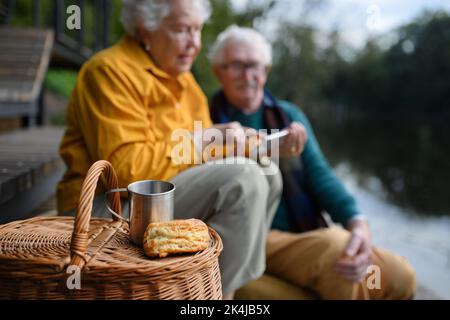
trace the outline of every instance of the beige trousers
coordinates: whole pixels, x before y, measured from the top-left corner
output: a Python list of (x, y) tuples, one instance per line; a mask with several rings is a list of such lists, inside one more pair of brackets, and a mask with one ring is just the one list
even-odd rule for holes
[[(244, 164), (225, 164), (223, 160), (191, 168), (174, 177), (171, 182), (176, 186), (174, 201), (174, 215), (176, 219), (197, 218), (204, 221), (219, 233), (223, 242), (224, 248), (219, 258), (223, 291), (226, 294), (234, 291), (248, 282), (258, 278), (263, 274), (266, 267), (265, 258), (265, 245), (268, 232), (282, 193), (282, 179), (278, 167), (273, 164), (265, 168), (260, 167), (255, 161), (243, 158)], [(99, 196), (94, 199), (93, 210), (93, 217), (112, 217), (105, 207), (104, 196)], [(128, 202), (122, 200), (122, 210), (128, 214)], [(74, 209), (63, 214), (69, 216), (74, 216)], [(237, 162), (238, 158), (227, 160)]]
[[(297, 234), (273, 230), (269, 234), (266, 248), (267, 260), (267, 273), (301, 288), (309, 289), (322, 299), (413, 299), (416, 288), (415, 272), (405, 259), (390, 252), (379, 248), (373, 248), (372, 265), (376, 267), (368, 273), (365, 280), (358, 284), (353, 283), (345, 279), (335, 271), (336, 261), (341, 257), (350, 238), (350, 234), (347, 230), (337, 227), (333, 227)], [(376, 281), (378, 269), (380, 273), (380, 282)]]
[(270, 227), (282, 193), (282, 179), (278, 168), (273, 164), (267, 168), (263, 168), (253, 161), (246, 158), (247, 164), (225, 164), (221, 161), (192, 168), (181, 173), (172, 180), (176, 187), (175, 200), (175, 218), (182, 218), (196, 217), (204, 221), (218, 232), (222, 239), (224, 247), (219, 259), (224, 294), (232, 292), (248, 282), (261, 276), (266, 268), (265, 257), (265, 244)]

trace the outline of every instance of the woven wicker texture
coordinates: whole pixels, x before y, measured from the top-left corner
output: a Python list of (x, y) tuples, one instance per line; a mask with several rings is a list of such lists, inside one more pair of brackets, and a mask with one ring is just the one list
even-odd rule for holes
[[(94, 164), (89, 171), (83, 185), (75, 219), (67, 217), (37, 218), (13, 222), (0, 227), (0, 299), (222, 299), (222, 293), (218, 257), (222, 249), (221, 239), (215, 231), (210, 228), (211, 242), (207, 249), (195, 254), (175, 256), (162, 259), (151, 259), (145, 256), (143, 249), (134, 245), (129, 238), (128, 222), (119, 220), (91, 219), (92, 204), (97, 183), (102, 173), (108, 188), (117, 188), (117, 178), (111, 165), (105, 161), (99, 161)], [(70, 290), (67, 285), (67, 280), (74, 274), (67, 272), (69, 266), (77, 266), (80, 271), (80, 290)], [(116, 212), (120, 212), (120, 195), (114, 194), (111, 205)]]

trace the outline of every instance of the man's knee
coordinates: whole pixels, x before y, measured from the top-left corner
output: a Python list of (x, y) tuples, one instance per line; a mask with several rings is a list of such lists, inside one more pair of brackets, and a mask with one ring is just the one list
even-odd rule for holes
[(411, 265), (405, 261), (402, 265), (402, 269), (403, 279), (402, 283), (397, 286), (400, 288), (399, 293), (399, 299), (409, 300), (414, 298), (414, 297), (416, 293), (416, 275), (414, 270)]
[(321, 229), (317, 232), (320, 232), (320, 236), (318, 240), (325, 249), (325, 254), (335, 262), (343, 255), (346, 247), (350, 239), (351, 235), (349, 231), (338, 227), (332, 227), (330, 228)]
[[(371, 298), (380, 299), (413, 299), (416, 291), (416, 277), (415, 272), (407, 260), (386, 250), (375, 248), (373, 254), (372, 265), (378, 265), (381, 269), (381, 282), (381, 291), (375, 290), (369, 290)], [(324, 254), (327, 258), (328, 265), (334, 268), (335, 262), (342, 256), (350, 238), (350, 232), (344, 229), (338, 228), (329, 228), (324, 230), (319, 238), (320, 246), (324, 248)], [(370, 275), (369, 273), (366, 278), (367, 280)], [(382, 282), (387, 281), (387, 283)]]
[[(313, 268), (317, 274), (323, 273), (327, 273), (331, 270), (335, 271), (335, 263), (342, 255), (349, 240), (350, 236), (349, 232), (340, 228), (334, 227), (306, 232), (297, 237), (295, 234), (280, 232), (272, 232), (272, 236), (276, 235), (284, 238), (283, 242), (291, 242), (293, 245), (289, 248), (301, 248), (301, 250), (292, 250), (285, 251), (290, 253), (290, 258), (293, 263), (305, 263), (307, 260), (309, 265), (314, 266)], [(272, 246), (277, 245), (278, 240), (273, 241), (269, 237), (268, 246)], [(274, 252), (268, 252), (269, 255), (278, 254)], [(298, 246), (294, 245), (298, 240)]]
[(374, 254), (374, 260), (373, 262), (375, 265), (380, 264), (382, 276), (380, 298), (385, 299), (405, 300), (414, 298), (416, 291), (416, 275), (414, 270), (405, 258), (404, 258), (384, 249), (376, 248)]

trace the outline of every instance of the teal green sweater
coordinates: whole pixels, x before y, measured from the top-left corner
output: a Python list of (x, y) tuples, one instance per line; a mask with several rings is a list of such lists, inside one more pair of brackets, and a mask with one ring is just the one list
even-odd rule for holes
[[(291, 121), (302, 123), (306, 128), (308, 136), (308, 140), (301, 155), (302, 164), (305, 171), (306, 181), (311, 191), (321, 207), (326, 210), (334, 221), (340, 223), (345, 227), (350, 219), (354, 217), (358, 214), (354, 198), (349, 194), (343, 185), (333, 172), (325, 158), (316, 139), (311, 126), (305, 114), (297, 106), (285, 101), (277, 101), (278, 105), (283, 109)], [(262, 107), (257, 112), (249, 115), (243, 113), (236, 109), (231, 114), (231, 120), (240, 122), (244, 126), (251, 127), (257, 129), (263, 129), (264, 121), (264, 113)], [(287, 207), (283, 198), (281, 201), (272, 224), (272, 228), (286, 231), (289, 230), (288, 222)]]

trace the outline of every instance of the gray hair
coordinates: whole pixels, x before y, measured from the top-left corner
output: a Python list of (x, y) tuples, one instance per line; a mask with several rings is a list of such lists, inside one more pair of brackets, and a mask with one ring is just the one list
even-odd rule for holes
[[(172, 1), (164, 0), (122, 0), (122, 6), (120, 20), (126, 32), (133, 37), (137, 37), (138, 28), (142, 25), (147, 29), (151, 31), (157, 29), (160, 23), (170, 12)], [(199, 13), (203, 23), (211, 16), (211, 7), (208, 0), (190, 0)]]
[(251, 28), (244, 27), (240, 27), (235, 25), (231, 25), (225, 30), (219, 34), (216, 40), (212, 46), (209, 51), (208, 57), (213, 65), (217, 65), (223, 63), (224, 55), (224, 49), (227, 44), (232, 43), (239, 43), (250, 44), (258, 46), (261, 51), (263, 62), (266, 66), (270, 66), (272, 63), (272, 49), (271, 45), (262, 34), (255, 30)]

